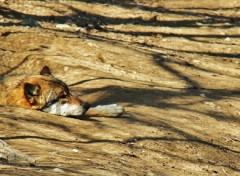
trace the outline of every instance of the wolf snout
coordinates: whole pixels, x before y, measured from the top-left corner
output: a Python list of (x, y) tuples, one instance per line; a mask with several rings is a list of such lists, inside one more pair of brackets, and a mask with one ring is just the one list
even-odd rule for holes
[(91, 104), (86, 102), (83, 104), (83, 108), (86, 112), (91, 106)]

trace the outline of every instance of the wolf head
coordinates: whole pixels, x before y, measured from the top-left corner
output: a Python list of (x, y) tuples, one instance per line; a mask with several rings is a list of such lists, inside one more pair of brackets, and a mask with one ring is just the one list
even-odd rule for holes
[(27, 108), (39, 110), (49, 113), (62, 116), (80, 116), (84, 115), (86, 111), (90, 108), (90, 104), (87, 103), (72, 95), (69, 90), (66, 84), (52, 75), (50, 70), (46, 65), (41, 71), (39, 75), (30, 76), (22, 80), (20, 84), (20, 88), (22, 89), (23, 96), (20, 98), (24, 99), (23, 102), (16, 103), (20, 106)]

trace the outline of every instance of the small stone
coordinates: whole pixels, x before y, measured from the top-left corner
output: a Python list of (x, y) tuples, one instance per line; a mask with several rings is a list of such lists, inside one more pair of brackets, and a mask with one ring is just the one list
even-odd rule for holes
[(71, 26), (67, 24), (58, 24), (57, 23), (56, 28), (63, 29), (70, 28)]
[(227, 37), (223, 40), (228, 41), (232, 40), (228, 37)]
[(203, 25), (202, 23), (198, 22), (196, 22), (196, 25), (200, 26)]
[(194, 63), (200, 63), (200, 61), (195, 59), (191, 61)]
[(68, 66), (64, 66), (63, 70), (66, 72), (67, 71), (70, 69)]
[(10, 14), (6, 16), (10, 17), (8, 18), (14, 18), (14, 16)]
[(79, 151), (80, 150), (76, 149), (71, 150), (76, 153), (79, 153)]
[(217, 107), (215, 106), (217, 105), (212, 102), (205, 102), (205, 104), (210, 106), (211, 107)]
[(61, 174), (67, 173), (62, 169), (58, 168), (54, 168), (53, 171), (59, 173), (63, 173)]
[(207, 162), (210, 164), (216, 164), (216, 161), (210, 160)]

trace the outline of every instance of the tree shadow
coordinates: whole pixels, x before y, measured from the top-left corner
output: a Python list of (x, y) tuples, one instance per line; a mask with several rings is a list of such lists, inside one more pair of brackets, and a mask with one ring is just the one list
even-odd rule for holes
[[(199, 144), (205, 147), (212, 148), (224, 152), (230, 152), (234, 154), (239, 154), (240, 152), (238, 151), (233, 150), (223, 146), (208, 142), (204, 141), (200, 139), (195, 136), (190, 135), (184, 132), (177, 129), (174, 129), (178, 132), (184, 133), (186, 139), (173, 138), (169, 137), (135, 137), (122, 141), (118, 140), (102, 139), (96, 140), (98, 139), (90, 139), (87, 141), (78, 141), (66, 140), (62, 140), (55, 138), (44, 137), (36, 136), (18, 136), (4, 137), (0, 137), (1, 140), (10, 141), (8, 140), (25, 139), (38, 139), (46, 141), (55, 142), (65, 144), (69, 143), (74, 144), (90, 144), (88, 145), (100, 143), (101, 144), (118, 144), (127, 145), (131, 147), (135, 144), (142, 141), (166, 142), (175, 142), (179, 143), (181, 142), (194, 143)], [(190, 159), (185, 158), (184, 156), (180, 156), (169, 153), (165, 153), (163, 154), (168, 155), (171, 157), (176, 157), (182, 160), (183, 160), (194, 163), (209, 164), (209, 163), (203, 160), (202, 161)], [(226, 165), (224, 164), (220, 166), (222, 166), (226, 167), (235, 171), (240, 171), (240, 169), (230, 165)], [(44, 166), (40, 164), (38, 164), (33, 167), (39, 168), (48, 169), (54, 168), (51, 166)], [(163, 126), (167, 125), (167, 128), (172, 128), (170, 129), (174, 128), (163, 122)], [(219, 166), (219, 164), (211, 164), (214, 166)], [(140, 148), (136, 146), (135, 146), (134, 148)], [(157, 151), (153, 151), (155, 152), (159, 152), (158, 149)], [(137, 157), (135, 154), (133, 157)]]
[(73, 86), (85, 83), (90, 82), (96, 80), (118, 80), (119, 81), (130, 82), (122, 79), (117, 78), (103, 77), (98, 77), (96, 78), (83, 80), (72, 83), (67, 86), (71, 86), (69, 87)]
[[(22, 22), (16, 23), (5, 23), (0, 25), (6, 26), (17, 25), (23, 26), (36, 27), (36, 23), (41, 22), (50, 22), (56, 24), (61, 23), (65, 23), (70, 19), (78, 26), (84, 27), (89, 29), (90, 25), (94, 28), (103, 24), (138, 24), (142, 26), (153, 26), (176, 27), (200, 27), (195, 25), (198, 22), (209, 24), (221, 23), (221, 27), (227, 22), (231, 24), (231, 26), (238, 26), (234, 22), (240, 18), (234, 18), (222, 15), (213, 15), (208, 13), (196, 12), (191, 11), (187, 8), (179, 10), (177, 9), (167, 9), (163, 7), (153, 7), (136, 4), (129, 0), (122, 1), (114, 0), (103, 1), (101, 0), (82, 0), (80, 1), (94, 4), (98, 3), (101, 4), (107, 4), (113, 6), (118, 6), (127, 9), (139, 8), (140, 9), (147, 12), (155, 12), (161, 14), (173, 14), (185, 16), (208, 17), (210, 21), (194, 20), (164, 21), (155, 19), (144, 20), (140, 17), (134, 18), (115, 18), (89, 13), (75, 7), (69, 3), (65, 3), (57, 2), (57, 3), (66, 7), (74, 13), (71, 15), (54, 16), (54, 15), (45, 16), (26, 14), (12, 9), (6, 6), (0, 6), (0, 12), (3, 17), (9, 19), (15, 19), (22, 20)], [(210, 38), (222, 38), (227, 37), (222, 35), (186, 34), (147, 32), (127, 32), (108, 29), (104, 29), (104, 32), (112, 32), (136, 36), (154, 36), (160, 34), (166, 37), (183, 37), (189, 39), (197, 37)], [(180, 79), (185, 81), (192, 89), (196, 89), (197, 92), (201, 87), (198, 83), (189, 77), (171, 67), (161, 60), (164, 55), (156, 53), (152, 55), (154, 62), (160, 67), (176, 76)], [(192, 54), (197, 54), (217, 57), (238, 58), (240, 54), (205, 52), (197, 52), (181, 50), (177, 50), (166, 48), (156, 48), (159, 49), (166, 49), (170, 51), (181, 52)], [(114, 98), (118, 91), (136, 96), (137, 97), (142, 91), (146, 94), (152, 90), (133, 90), (125, 88), (121, 89), (118, 87), (111, 86), (113, 87), (107, 87), (101, 90), (112, 92)], [(11, 68), (6, 72), (1, 74), (2, 77), (12, 72), (28, 60), (28, 56), (17, 65)], [(146, 103), (148, 99), (155, 98), (142, 97), (127, 103), (135, 103), (137, 104), (142, 101)], [(175, 108), (170, 105), (160, 103), (150, 103), (149, 106), (160, 107), (168, 107)], [(114, 101), (125, 102), (128, 97), (124, 96), (124, 98), (114, 99)], [(69, 85), (72, 86), (83, 83), (87, 81), (93, 81), (91, 80), (84, 80)], [(16, 32), (7, 32), (0, 34), (5, 37), (6, 37)], [(167, 92), (161, 93), (151, 93), (159, 96), (166, 96)], [(110, 97), (105, 97), (103, 101), (112, 102)], [(98, 90), (90, 89), (84, 93), (91, 93)], [(215, 97), (222, 97), (220, 89)], [(240, 35), (231, 35), (230, 38), (239, 38)], [(186, 96), (190, 93), (187, 89), (186, 93), (178, 96)], [(87, 37), (97, 40), (97, 37), (89, 35)], [(186, 65), (200, 70), (202, 69), (192, 65)], [(240, 93), (234, 90), (233, 94), (237, 95)], [(151, 48), (153, 46), (145, 44), (141, 44)], [(114, 79), (112, 78), (95, 78), (98, 79)], [(237, 7), (232, 9), (236, 11)], [(209, 8), (208, 10), (217, 10)], [(27, 21), (27, 23), (22, 23), (23, 21)], [(62, 31), (66, 33), (70, 31)], [(225, 9), (229, 11), (229, 8)], [(103, 28), (99, 28), (101, 31)], [(101, 103), (100, 101), (95, 103)], [(117, 80), (124, 81), (119, 79)]]
[[(195, 83), (186, 77), (187, 82), (192, 85), (192, 88), (184, 89), (180, 92), (177, 92), (169, 90), (162, 90), (142, 88), (132, 88), (121, 86), (109, 86), (98, 88), (89, 88), (85, 90), (81, 90), (82, 94), (91, 94), (97, 92), (106, 92), (104, 96), (100, 97), (99, 99), (92, 103), (93, 106), (101, 104), (110, 104), (118, 102), (124, 103), (128, 106), (138, 105), (164, 109), (170, 109), (168, 110), (175, 109), (182, 110), (190, 112), (195, 112), (206, 115), (218, 120), (229, 121), (240, 123), (240, 120), (230, 115), (226, 116), (220, 114), (212, 113), (216, 111), (207, 111), (203, 112), (195, 110), (195, 111), (183, 107), (188, 105), (188, 103), (183, 104), (183, 103), (179, 104), (169, 103), (160, 100), (174, 99), (172, 98), (177, 97), (181, 97), (185, 98), (190, 97), (199, 97), (201, 90), (195, 87)], [(208, 89), (208, 95), (216, 101), (225, 99), (227, 97), (233, 97), (237, 98), (240, 94), (240, 91), (235, 90), (231, 91), (227, 91), (219, 89), (210, 90)], [(197, 104), (202, 103), (205, 101), (210, 101), (206, 98), (201, 102), (197, 101), (193, 103), (192, 102), (189, 104)], [(186, 78), (180, 74), (180, 79), (181, 77)]]
[[(44, 29), (48, 29), (36, 24), (43, 22), (48, 22), (54, 24), (65, 24), (69, 19), (76, 25), (80, 27), (86, 28), (88, 30), (96, 29), (100, 31), (107, 32), (119, 33), (127, 35), (138, 36), (152, 36), (161, 35), (164, 37), (182, 37), (193, 41), (202, 42), (195, 37), (207, 38), (205, 39), (214, 38), (226, 38), (225, 35), (217, 34), (184, 34), (174, 33), (154, 32), (124, 31), (109, 29), (101, 27), (104, 24), (110, 25), (131, 24), (137, 24), (141, 26), (150, 26), (175, 27), (192, 27), (201, 28), (195, 24), (198, 23), (205, 23), (210, 25), (216, 23), (220, 23), (222, 27), (227, 22), (228, 22), (234, 25), (232, 17), (225, 16), (221, 15), (213, 15), (205, 13), (195, 12), (188, 12), (188, 9), (185, 11), (170, 10), (162, 7), (155, 8), (147, 6), (142, 5), (138, 5), (130, 1), (106, 1), (96, 0), (92, 1), (84, 0), (80, 2), (86, 2), (94, 4), (98, 3), (102, 4), (106, 4), (115, 6), (119, 6), (123, 8), (130, 9), (136, 8), (136, 7), (145, 11), (169, 14), (175, 14), (185, 16), (189, 15), (194, 16), (206, 17), (211, 18), (211, 21), (206, 21), (206, 22), (197, 20), (167, 21), (152, 19), (148, 20), (144, 20), (140, 17), (134, 18), (119, 18), (109, 17), (101, 15), (89, 13), (75, 7), (69, 3), (65, 3), (55, 2), (61, 5), (68, 8), (72, 13), (72, 15), (62, 15), (56, 16), (52, 15), (46, 16), (34, 15), (22, 13), (7, 7), (0, 6), (0, 12), (3, 17), (9, 19), (17, 19), (21, 21), (18, 23), (12, 23), (12, 22), (1, 24), (3, 26), (10, 26), (14, 25), (34, 27), (39, 27)], [(205, 55), (218, 57), (239, 58), (240, 56), (239, 54), (225, 53), (204, 52), (177, 50), (177, 52), (183, 52), (191, 54), (194, 53)], [(77, 35), (80, 32), (72, 32), (64, 30), (56, 29), (49, 29), (56, 31), (69, 32)], [(239, 38), (240, 35), (236, 35), (228, 35), (227, 37), (234, 38)], [(7, 36), (13, 33), (12, 32), (2, 33), (2, 36)], [(85, 35), (90, 38), (93, 37), (92, 34)], [(238, 20), (235, 17), (234, 20)]]
[[(238, 26), (238, 24), (234, 24), (235, 21), (238, 21), (239, 18), (234, 17), (234, 18), (226, 16), (220, 15), (213, 15), (205, 13), (195, 12), (190, 12), (186, 9), (183, 11), (172, 10), (161, 7), (154, 8), (152, 7), (141, 5), (136, 5), (136, 4), (124, 1), (125, 2), (115, 1), (107, 1), (95, 0), (91, 1), (87, 0), (81, 0), (81, 2), (85, 2), (93, 4), (99, 3), (100, 4), (106, 4), (114, 6), (119, 6), (123, 8), (128, 9), (138, 8), (147, 12), (156, 12), (160, 14), (162, 13), (169, 14), (173, 14), (185, 16), (189, 16), (189, 15), (193, 16), (202, 17), (206, 18), (207, 16), (211, 20), (192, 20), (168, 21), (158, 20), (154, 18), (153, 19), (145, 20), (140, 17), (134, 18), (119, 18), (107, 17), (102, 15), (94, 14), (89, 13), (74, 7), (70, 3), (66, 3), (56, 2), (66, 7), (73, 12), (73, 15), (69, 15), (63, 16), (65, 15), (57, 16), (52, 15), (50, 16), (44, 16), (25, 14), (6, 7), (0, 6), (0, 12), (3, 17), (10, 19), (16, 19), (25, 21), (28, 23), (14, 23), (14, 25), (23, 25), (34, 27), (36, 27), (36, 22), (45, 22), (62, 23), (66, 23), (70, 18), (76, 25), (84, 27), (89, 27), (90, 22), (94, 27), (100, 26), (102, 24), (138, 24), (144, 26), (154, 26), (177, 27), (195, 27), (200, 28), (196, 23), (210, 24), (218, 24), (218, 23), (222, 24), (222, 27), (229, 27)], [(2, 23), (3, 26), (11, 26), (11, 23)], [(226, 21), (232, 25), (225, 26)]]
[(22, 65), (28, 61), (30, 56), (32, 56), (30, 55), (32, 54), (28, 55), (22, 59), (19, 63), (14, 66), (10, 68), (5, 72), (0, 74), (0, 77), (3, 77), (9, 74), (20, 67)]
[[(130, 0), (118, 1), (120, 0), (109, 0), (105, 1), (99, 0), (81, 0), (81, 2), (84, 2), (96, 4), (96, 3), (117, 6), (127, 9), (139, 8), (140, 9), (147, 12), (156, 12), (162, 14), (173, 14), (187, 16), (207, 17), (214, 23), (218, 23), (233, 22), (231, 21), (237, 22), (239, 18), (237, 17), (230, 17), (222, 15), (211, 14), (200, 12), (193, 12), (188, 10), (194, 9), (198, 9), (216, 10), (228, 10), (232, 9), (233, 10), (237, 10), (238, 8), (239, 7), (225, 8), (193, 8), (195, 7), (187, 8), (180, 8), (181, 10), (180, 12), (178, 8), (171, 9), (167, 9), (159, 5), (158, 7), (153, 7), (139, 4), (134, 2)], [(196, 20), (194, 20), (191, 24), (191, 20), (189, 21), (185, 21), (187, 22), (182, 24), (188, 26), (195, 26), (196, 22), (201, 22)], [(164, 25), (170, 24), (171, 27), (174, 27), (173, 22), (166, 22), (168, 23)], [(78, 1), (80, 0), (76, 0), (74, 1)], [(236, 26), (238, 25), (236, 24), (235, 24)]]
[[(128, 9), (136, 8), (149, 12), (154, 12), (168, 14), (173, 14), (185, 16), (207, 17), (212, 19), (210, 21), (202, 20), (161, 21), (156, 18), (145, 20), (140, 17), (132, 18), (115, 18), (89, 13), (71, 6), (71, 4), (64, 4), (60, 3), (73, 12), (73, 15), (53, 16), (44, 16), (25, 14), (0, 5), (0, 14), (5, 18), (23, 20), (17, 23), (10, 22), (0, 24), (2, 26), (24, 26), (45, 28), (38, 25), (38, 23), (45, 22), (49, 22), (55, 24), (67, 23), (70, 18), (75, 25), (86, 28), (88, 30), (96, 29), (103, 32), (109, 32), (118, 33), (135, 36), (155, 36), (160, 34), (164, 37), (181, 37), (192, 40), (197, 37), (208, 38), (226, 38), (222, 35), (194, 34), (186, 34), (155, 32), (126, 32), (118, 30), (106, 29), (101, 26), (105, 24), (109, 25), (132, 24), (143, 26), (161, 26), (174, 28), (181, 27), (185, 27), (200, 28), (196, 23), (206, 24), (214, 28), (213, 24), (221, 24), (221, 28), (225, 28), (239, 26), (236, 22), (239, 18), (234, 19), (231, 17), (195, 12), (191, 12), (186, 9), (183, 11), (172, 10), (161, 7), (157, 8), (134, 4), (129, 1), (119, 2), (121, 1), (82, 0), (81, 2), (108, 4)], [(106, 95), (97, 100), (94, 105), (119, 102), (127, 104), (127, 106), (135, 106), (135, 105), (166, 109), (170, 110), (174, 109), (181, 110), (188, 112), (196, 112), (218, 120), (229, 122), (240, 123), (238, 119), (233, 117), (219, 114), (214, 114), (210, 111), (203, 112), (191, 110), (177, 103), (169, 103), (160, 100), (169, 99), (176, 97), (181, 97), (186, 98), (190, 96), (198, 96), (200, 92), (203, 88), (195, 80), (170, 66), (162, 59), (164, 55), (157, 53), (152, 54), (154, 63), (168, 72), (176, 76), (181, 80), (185, 81), (189, 88), (176, 93), (170, 90), (160, 90), (148, 88), (132, 88), (121, 86), (108, 86), (100, 88), (94, 88), (81, 91), (85, 94), (91, 94), (99, 91), (106, 92)], [(86, 142), (82, 141), (78, 142), (70, 140), (62, 140), (54, 138), (26, 135), (20, 136), (0, 137), (0, 139), (6, 140), (27, 139), (38, 139), (64, 143), (82, 143), (86, 144), (101, 143), (114, 143), (127, 144), (145, 140), (156, 141), (170, 141), (175, 142), (184, 141), (192, 143), (196, 143), (225, 152), (226, 151), (238, 154), (240, 152), (214, 143), (211, 143), (191, 134), (177, 128), (159, 119), (153, 123), (147, 120), (141, 120), (133, 115), (125, 119), (132, 123), (138, 122), (146, 126), (153, 126), (157, 128), (163, 127), (180, 135), (183, 139), (168, 137), (133, 137), (123, 141), (119, 140), (103, 139), (90, 139)], [(157, 48), (158, 50), (165, 49), (170, 51), (212, 56), (216, 57), (239, 58), (239, 54), (219, 52), (219, 53), (211, 52), (197, 52), (164, 48)], [(227, 97), (239, 97), (240, 91), (227, 91), (219, 89), (208, 90), (209, 94), (213, 94), (215, 100), (221, 100)], [(72, 132), (64, 125), (60, 125), (56, 123), (43, 122), (42, 120), (27, 120), (34, 124), (39, 123), (57, 127), (66, 132)], [(99, 77), (93, 79), (77, 81), (68, 86), (73, 86), (96, 80), (111, 79), (121, 81), (126, 80), (115, 78)], [(10, 73), (29, 60), (27, 56), (19, 63), (0, 75), (4, 76)], [(104, 37), (97, 37), (91, 34), (85, 36), (96, 40), (99, 39), (111, 40)], [(75, 34), (77, 38), (79, 33), (68, 31), (53, 29), (52, 30)], [(5, 32), (0, 36), (7, 37), (15, 32)], [(229, 35), (229, 37), (238, 39), (240, 35)], [(202, 69), (192, 65), (184, 65), (200, 70)], [(144, 44), (138, 44), (152, 48), (156, 46)], [(93, 119), (88, 119), (91, 121), (101, 123), (101, 121)], [(225, 23), (231, 23), (227, 26)], [(193, 102), (197, 104), (198, 102)], [(11, 118), (6, 116), (6, 118)]]

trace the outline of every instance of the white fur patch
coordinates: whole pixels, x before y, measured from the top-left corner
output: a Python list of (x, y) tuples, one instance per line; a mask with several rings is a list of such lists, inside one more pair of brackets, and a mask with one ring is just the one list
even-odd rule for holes
[(48, 107), (43, 109), (43, 111), (48, 113), (62, 116), (81, 116), (84, 112), (83, 108), (78, 105), (70, 104), (68, 103), (62, 104), (58, 102), (55, 103)]
[(115, 117), (116, 117), (123, 113), (124, 111), (123, 107), (116, 104), (111, 104), (109, 105), (99, 105), (95, 107), (94, 108), (94, 109), (99, 110), (105, 111), (104, 112), (104, 116)]

